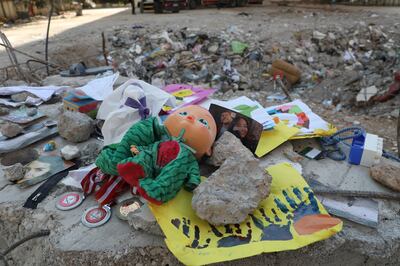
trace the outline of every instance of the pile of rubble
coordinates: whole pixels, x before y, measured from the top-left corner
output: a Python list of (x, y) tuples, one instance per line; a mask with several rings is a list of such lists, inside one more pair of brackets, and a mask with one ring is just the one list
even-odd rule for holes
[[(361, 22), (349, 28), (333, 27), (324, 31), (308, 30), (296, 32), (289, 42), (277, 44), (268, 42), (263, 36), (255, 36), (242, 30), (236, 26), (230, 26), (223, 32), (209, 32), (186, 28), (166, 31), (139, 26), (115, 28), (109, 39), (112, 44), (110, 58), (121, 73), (130, 77), (135, 77), (150, 82), (158, 87), (173, 83), (193, 83), (206, 85), (218, 89), (217, 97), (228, 93), (242, 91), (275, 93), (273, 78), (270, 72), (272, 62), (277, 59), (283, 59), (297, 66), (302, 71), (302, 79), (292, 87), (292, 93), (297, 94), (303, 99), (309, 99), (319, 103), (323, 102), (325, 106), (339, 109), (352, 107), (357, 99), (357, 105), (365, 106), (372, 96), (385, 93), (393, 80), (393, 69), (400, 68), (399, 52), (400, 46), (399, 24), (386, 28)], [(357, 94), (367, 89), (368, 96), (357, 98)], [(388, 108), (387, 112), (393, 111), (394, 106)], [(257, 99), (261, 102), (267, 99)]]

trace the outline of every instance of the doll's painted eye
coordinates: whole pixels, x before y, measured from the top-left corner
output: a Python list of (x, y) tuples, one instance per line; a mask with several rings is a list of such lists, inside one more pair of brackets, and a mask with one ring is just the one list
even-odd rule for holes
[(198, 121), (202, 124), (208, 128), (209, 128), (209, 126), (208, 121), (202, 118), (201, 117)]
[(188, 112), (184, 111), (185, 112), (180, 112), (179, 115), (183, 116), (187, 116), (188, 114)]

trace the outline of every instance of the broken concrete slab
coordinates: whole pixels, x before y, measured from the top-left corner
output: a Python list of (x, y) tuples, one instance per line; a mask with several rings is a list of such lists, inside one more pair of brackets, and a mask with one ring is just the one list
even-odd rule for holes
[(222, 164), (222, 166), (204, 181), (193, 191), (192, 208), (201, 219), (205, 220), (214, 225), (241, 223), (256, 209), (261, 201), (267, 197), (270, 191), (270, 185), (273, 178), (263, 168), (259, 166), (259, 162), (256, 158), (245, 159), (230, 157)]

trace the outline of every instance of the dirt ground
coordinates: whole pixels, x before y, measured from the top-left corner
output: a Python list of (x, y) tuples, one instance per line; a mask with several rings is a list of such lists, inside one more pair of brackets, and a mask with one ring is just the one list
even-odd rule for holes
[[(400, 8), (394, 7), (326, 6), (280, 6), (265, 4), (261, 6), (255, 6), (240, 8), (226, 8), (220, 9), (212, 8), (193, 10), (184, 10), (177, 14), (162, 14), (158, 15), (151, 13), (132, 15), (129, 8), (95, 9), (83, 11), (83, 16), (77, 18), (72, 12), (53, 18), (50, 30), (49, 55), (50, 61), (66, 67), (70, 64), (83, 60), (90, 63), (95, 62), (96, 57), (101, 56), (101, 33), (110, 34), (115, 27), (140, 24), (145, 27), (165, 29), (196, 28), (211, 32), (221, 32), (231, 25), (236, 25), (246, 30), (249, 37), (256, 36), (265, 43), (283, 43), (288, 42), (295, 32), (301, 30), (324, 30), (334, 27), (349, 27), (361, 22), (383, 26), (388, 25), (399, 24)], [(396, 136), (397, 132), (397, 119), (393, 112), (385, 112), (384, 104), (399, 106), (399, 95), (393, 102), (381, 103), (383, 112), (373, 115), (364, 115), (362, 109), (336, 111), (319, 104), (310, 105), (314, 111), (340, 128), (354, 124), (360, 124), (366, 128), (368, 132), (377, 134), (385, 138), (384, 147), (390, 151), (397, 152)], [(43, 19), (29, 23), (17, 25), (7, 28), (1, 29), (8, 37), (14, 47), (37, 57), (44, 58), (44, 47), (47, 21)], [(7, 66), (9, 62), (6, 53), (0, 47), (0, 61), (2, 66)], [(19, 59), (22, 63), (26, 58), (19, 55)], [(237, 15), (242, 12), (249, 15)]]

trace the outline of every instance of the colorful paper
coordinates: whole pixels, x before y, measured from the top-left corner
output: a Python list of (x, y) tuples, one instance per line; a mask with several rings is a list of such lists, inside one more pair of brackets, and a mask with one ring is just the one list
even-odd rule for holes
[(342, 223), (339, 219), (330, 217), (299, 173), (290, 164), (284, 163), (267, 168), (272, 177), (271, 192), (268, 198), (261, 202), (260, 207), (241, 224), (222, 226), (213, 226), (196, 216), (191, 206), (192, 194), (184, 190), (180, 191), (176, 198), (161, 206), (149, 205), (154, 215), (166, 237), (165, 241), (168, 247), (178, 260), (187, 265), (203, 265), (253, 256), (266, 252), (273, 252), (297, 249), (310, 244), (330, 237), (342, 229)]
[(189, 105), (197, 104), (203, 101), (209, 96), (215, 92), (215, 89), (209, 89), (182, 84), (173, 84), (166, 86), (163, 90), (176, 97), (176, 106), (172, 106), (167, 104), (163, 106), (162, 110), (165, 112), (170, 113), (174, 111), (179, 108)]
[(288, 126), (297, 128), (300, 130), (293, 139), (298, 138), (303, 138), (323, 136), (330, 135), (336, 132), (336, 128), (335, 128), (330, 124), (314, 113), (312, 111), (309, 107), (300, 100), (296, 100), (289, 103), (284, 104), (267, 108), (264, 110), (273, 117), (279, 118), (279, 120), (285, 122)]

